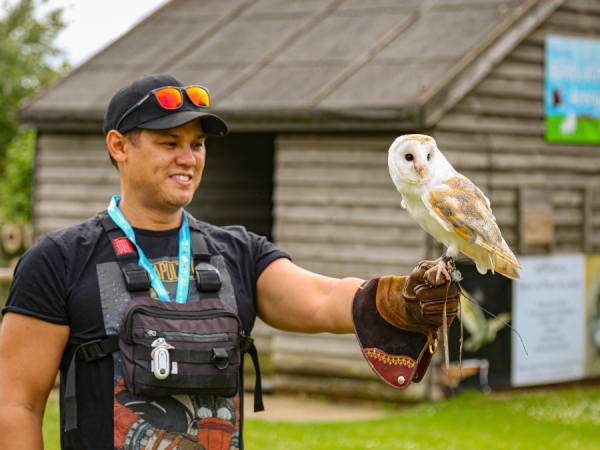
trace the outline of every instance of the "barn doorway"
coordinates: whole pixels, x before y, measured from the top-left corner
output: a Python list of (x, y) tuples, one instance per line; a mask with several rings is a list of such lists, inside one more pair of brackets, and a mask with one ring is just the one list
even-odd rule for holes
[(227, 225), (243, 225), (248, 230), (267, 237), (272, 241), (273, 211), (273, 200), (274, 134), (250, 133), (232, 133), (222, 138), (208, 137), (206, 144), (207, 149), (206, 164), (201, 183), (192, 202), (186, 209), (199, 220), (220, 226)]

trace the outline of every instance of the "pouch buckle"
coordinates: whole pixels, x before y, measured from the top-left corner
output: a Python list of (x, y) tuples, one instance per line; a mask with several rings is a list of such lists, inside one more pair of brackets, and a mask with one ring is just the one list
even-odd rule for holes
[(136, 263), (130, 263), (125, 266), (122, 270), (124, 276), (127, 289), (131, 292), (149, 290), (151, 287), (151, 280), (150, 275), (147, 270), (143, 268)]
[[(229, 356), (226, 349), (222, 348), (213, 348), (213, 365), (219, 370), (223, 370), (228, 367), (229, 363)], [(223, 360), (225, 363), (225, 365), (221, 366), (218, 364), (222, 364)]]
[(107, 356), (102, 350), (99, 344), (100, 344), (101, 340), (99, 339), (81, 345), (77, 351), (79, 357), (85, 361), (88, 362), (97, 360)]
[(244, 331), (242, 331), (240, 335), (240, 350), (242, 354), (246, 354), (254, 343), (254, 339), (249, 336), (245, 335)]
[(210, 264), (206, 262), (201, 262), (195, 266), (195, 271), (197, 286), (198, 291), (205, 292), (215, 292), (220, 290), (222, 285), (219, 271), (215, 267)]

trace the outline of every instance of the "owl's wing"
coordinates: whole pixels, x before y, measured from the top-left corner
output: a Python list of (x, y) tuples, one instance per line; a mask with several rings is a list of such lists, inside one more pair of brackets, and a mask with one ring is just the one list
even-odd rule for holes
[(520, 264), (502, 237), (491, 210), (489, 201), (481, 191), (467, 178), (456, 172), (443, 184), (429, 191), (423, 195), (422, 199), (430, 214), (448, 231), (455, 233), (471, 243), (477, 244), (520, 268)]

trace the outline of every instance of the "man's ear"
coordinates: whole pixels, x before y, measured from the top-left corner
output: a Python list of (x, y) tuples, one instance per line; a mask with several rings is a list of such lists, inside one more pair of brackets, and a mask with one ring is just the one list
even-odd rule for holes
[(127, 159), (127, 149), (129, 141), (125, 136), (116, 130), (111, 130), (108, 134), (106, 140), (107, 147), (110, 154), (114, 160), (118, 163), (124, 163)]

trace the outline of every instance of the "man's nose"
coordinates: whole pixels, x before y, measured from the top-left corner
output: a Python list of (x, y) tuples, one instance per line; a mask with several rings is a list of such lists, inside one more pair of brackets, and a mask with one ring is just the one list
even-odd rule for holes
[(182, 146), (182, 149), (181, 149), (177, 159), (177, 164), (187, 166), (195, 166), (197, 161), (197, 156), (195, 155), (191, 145), (187, 144)]

